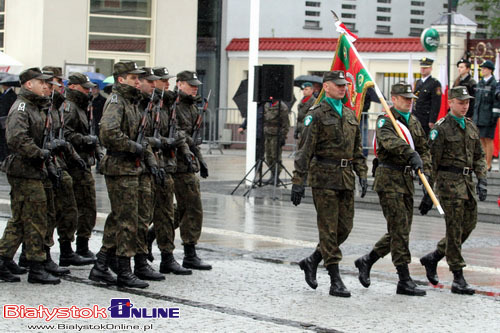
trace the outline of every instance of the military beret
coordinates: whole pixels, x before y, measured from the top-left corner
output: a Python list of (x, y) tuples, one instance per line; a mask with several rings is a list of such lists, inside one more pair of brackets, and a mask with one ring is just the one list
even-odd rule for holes
[(455, 98), (461, 100), (472, 99), (475, 97), (470, 96), (466, 87), (464, 86), (456, 86), (449, 90), (449, 99), (453, 99)]
[(89, 78), (85, 75), (81, 73), (71, 73), (68, 80), (68, 85), (75, 84), (80, 85), (85, 88), (92, 88), (96, 86), (96, 84), (92, 83)]
[(64, 79), (64, 77), (62, 75), (62, 69), (61, 67), (51, 66), (44, 66), (42, 69), (42, 71), (48, 71), (52, 72), (54, 77), (56, 77), (60, 79)]
[(202, 84), (202, 82), (198, 80), (198, 78), (196, 72), (185, 70), (187, 71), (183, 71), (177, 74), (177, 81), (185, 81), (189, 84), (194, 86), (198, 86)]
[(140, 69), (144, 72), (140, 74), (139, 75), (139, 79), (145, 79), (151, 81), (159, 80), (161, 78), (158, 76), (154, 75), (153, 69), (150, 67), (141, 67)]
[(154, 67), (153, 69), (154, 75), (158, 76), (161, 79), (169, 79), (175, 77), (174, 75), (170, 75), (168, 69), (165, 67)]
[(307, 87), (311, 87), (313, 86), (311, 82), (305, 82), (301, 85), (301, 89), (305, 89)]
[(119, 62), (114, 64), (113, 73), (114, 74), (118, 75), (123, 74), (140, 74), (144, 72), (138, 68), (135, 62), (131, 61), (126, 61), (128, 62)]
[(471, 62), (468, 60), (463, 58), (461, 59), (457, 62), (457, 68), (461, 63), (462, 65), (462, 63), (466, 65), (467, 68), (470, 68), (471, 66)]
[(20, 73), (19, 76), (20, 83), (23, 84), (32, 79), (46, 80), (51, 79), (52, 75), (43, 74), (41, 70), (37, 67), (33, 67), (25, 70)]
[(400, 82), (402, 83), (397, 83), (392, 86), (391, 89), (391, 95), (397, 96), (401, 96), (407, 98), (417, 98), (417, 96), (413, 94), (411, 85), (404, 82)]
[(482, 67), (490, 69), (493, 71), (495, 68), (493, 62), (489, 60), (487, 60), (483, 62), (479, 67)]
[(325, 72), (323, 76), (323, 82), (332, 81), (336, 84), (339, 85), (344, 85), (348, 83), (348, 82), (349, 81), (345, 80), (345, 75), (344, 71), (340, 70), (335, 70), (337, 71), (333, 71)]
[(433, 64), (434, 60), (429, 58), (423, 57), (425, 58), (420, 59), (420, 67), (431, 67)]

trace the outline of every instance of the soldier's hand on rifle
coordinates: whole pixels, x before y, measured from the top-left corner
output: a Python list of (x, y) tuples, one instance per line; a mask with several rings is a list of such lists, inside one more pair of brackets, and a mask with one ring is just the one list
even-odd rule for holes
[(480, 178), (479, 180), (478, 178), (478, 183), (476, 187), (476, 190), (480, 201), (485, 201), (487, 197), (487, 180), (484, 178)]
[(153, 137), (149, 138), (149, 143), (153, 149), (158, 150), (162, 148), (162, 141), (158, 138)]
[(93, 135), (87, 135), (82, 138), (83, 143), (88, 146), (95, 147), (97, 144), (98, 140), (97, 136)]
[(162, 149), (167, 150), (176, 148), (175, 147), (175, 138), (162, 137), (161, 139), (161, 143)]
[(132, 145), (134, 146), (134, 154), (138, 157), (143, 159), (144, 153), (145, 148), (140, 144), (134, 141), (132, 141)]
[(200, 176), (203, 178), (207, 178), (209, 176), (208, 172), (208, 168), (205, 161), (200, 161)]
[(188, 152), (188, 153), (184, 155), (184, 157), (186, 164), (188, 168), (188, 172), (194, 172), (193, 164), (194, 160), (194, 154), (193, 154), (190, 152)]
[(87, 165), (83, 159), (81, 158), (80, 158), (76, 160), (76, 163), (79, 169), (83, 171), (87, 169)]
[(293, 184), (292, 186), (291, 193), (291, 199), (292, 203), (296, 206), (300, 204), (303, 197), (305, 197), (305, 187), (302, 185)]
[(50, 158), (51, 154), (49, 150), (47, 149), (41, 149), (41, 159), (42, 161), (46, 161)]
[(155, 182), (155, 184), (160, 185), (162, 185), (162, 182), (160, 174), (158, 168), (155, 166), (151, 166), (150, 169), (150, 171), (154, 178)]
[(416, 172), (423, 169), (423, 163), (418, 152), (414, 151), (411, 155), (409, 160), (408, 161), (408, 162), (412, 169)]
[(368, 187), (368, 183), (366, 178), (359, 178), (359, 181), (361, 189), (361, 198), (364, 198), (367, 192)]
[(424, 196), (419, 206), (419, 210), (421, 214), (421, 215), (425, 215), (432, 209), (433, 205), (433, 204), (432, 200), (427, 192), (425, 192)]
[(159, 171), (159, 176), (161, 181), (161, 185), (164, 186), (165, 184), (165, 180), (167, 175), (165, 170), (164, 168), (160, 168)]

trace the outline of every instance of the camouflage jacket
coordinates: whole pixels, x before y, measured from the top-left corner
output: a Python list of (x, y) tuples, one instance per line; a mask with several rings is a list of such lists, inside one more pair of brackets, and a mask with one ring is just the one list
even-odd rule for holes
[(305, 102), (304, 101), (305, 98), (303, 98), (297, 107), (298, 112), (297, 115), (297, 128), (301, 133), (304, 127), (303, 121), (309, 109), (313, 106), (316, 99), (312, 94), (309, 99)]
[(41, 149), (43, 144), (46, 114), (40, 111), (42, 107), (46, 104), (47, 98), (39, 96), (24, 88), (21, 88), (16, 100), (12, 106), (7, 117), (6, 130), (6, 139), (9, 150), (13, 153), (6, 159), (6, 172), (8, 176), (33, 179), (45, 179), (48, 175), (42, 159), (42, 153)]
[(431, 158), (426, 135), (418, 119), (411, 113), (408, 125), (403, 117), (391, 107), (392, 113), (394, 117), (408, 128), (414, 141), (415, 149), (412, 149), (408, 143), (398, 135), (389, 117), (382, 115), (378, 117), (376, 128), (376, 141), (377, 146), (376, 151), (379, 162), (379, 166), (376, 170), (374, 186), (374, 190), (378, 192), (392, 192), (410, 194), (414, 194), (414, 186), (412, 173), (395, 170), (385, 167), (380, 164), (396, 165), (401, 167), (408, 166), (408, 161), (414, 151), (418, 152), (422, 160), (424, 168), (423, 172), (430, 175), (431, 169)]
[(288, 114), (288, 108), (284, 102), (275, 102), (275, 105), (271, 105), (271, 103), (264, 103), (264, 135), (279, 135), (285, 138), (289, 130), (290, 124)]
[[(196, 173), (199, 169), (199, 163), (204, 161), (198, 145), (194, 142), (192, 137), (196, 120), (199, 112), (196, 104), (199, 100), (199, 97), (195, 97), (188, 95), (181, 91), (179, 91), (179, 101), (176, 107), (176, 111), (177, 127), (182, 133), (185, 136), (186, 142), (196, 157), (196, 161), (192, 164)], [(177, 160), (177, 172), (188, 172), (188, 166), (182, 157)]]
[(479, 131), (473, 121), (468, 118), (465, 119), (466, 127), (464, 131), (450, 113), (445, 117), (439, 120), (430, 133), (430, 138), (429, 142), (432, 156), (432, 172), (435, 183), (435, 189), (437, 196), (455, 199), (468, 199), (468, 194), (471, 194), (477, 201), (473, 180), (471, 174), (465, 175), (453, 172), (439, 170), (439, 166), (452, 166), (458, 168), (468, 167), (473, 169), (478, 179), (482, 178), (486, 179), (486, 168), (485, 155), (480, 142), (479, 135)]
[[(84, 144), (83, 139), (84, 136), (90, 135), (90, 126), (87, 113), (87, 109), (89, 102), (89, 97), (82, 92), (72, 89), (66, 89), (66, 101), (60, 106), (60, 112), (63, 112), (65, 124), (64, 129), (64, 135), (67, 141), (71, 143), (78, 153), (84, 160), (89, 167), (95, 164), (95, 156), (101, 153), (101, 148), (99, 142), (98, 142), (96, 147), (90, 147)], [(75, 163), (70, 163), (70, 167), (76, 167)]]
[[(146, 165), (150, 166), (157, 165), (151, 149), (149, 146), (144, 151), (144, 158), (139, 160), (135, 154), (135, 144), (139, 131), (142, 116), (139, 104), (140, 98), (139, 91), (134, 87), (119, 83), (115, 83), (112, 92), (109, 96), (105, 104), (100, 124), (100, 138), (103, 146), (107, 149), (107, 153), (101, 162), (100, 171), (105, 175), (113, 176), (128, 175), (140, 175), (145, 169)], [(139, 166), (135, 163), (139, 161)]]
[[(362, 152), (361, 136), (358, 122), (353, 111), (344, 106), (342, 118), (325, 100), (311, 108), (304, 120), (304, 128), (294, 163), (295, 168), (292, 184), (304, 184), (306, 174), (308, 174), (308, 184), (314, 188), (323, 188), (339, 190), (355, 190), (355, 180), (354, 171), (361, 178), (367, 178), (367, 169), (366, 160)], [(346, 164), (343, 168), (339, 162), (346, 159)]]

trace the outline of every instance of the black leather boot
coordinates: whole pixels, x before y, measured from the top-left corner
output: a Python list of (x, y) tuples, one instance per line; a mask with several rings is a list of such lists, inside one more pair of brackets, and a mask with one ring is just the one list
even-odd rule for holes
[(397, 287), (397, 294), (407, 295), (412, 296), (426, 296), (426, 291), (418, 288), (414, 281), (410, 278), (409, 271), (407, 263), (402, 265), (396, 266), (397, 272), (398, 272), (399, 280)]
[(355, 261), (355, 265), (359, 271), (358, 277), (361, 284), (366, 288), (370, 287), (371, 282), (370, 277), (370, 273), (372, 266), (380, 257), (373, 249), (370, 253), (359, 258)]
[(66, 268), (63, 268), (59, 266), (52, 260), (50, 252), (50, 247), (46, 246), (45, 247), (46, 255), (46, 259), (44, 262), (44, 267), (47, 272), (51, 274), (56, 276), (60, 276), (70, 274), (70, 270)]
[(2, 257), (3, 264), (12, 274), (19, 275), (25, 274), (29, 271), (26, 268), (18, 266), (13, 259), (9, 259), (4, 257)]
[(107, 261), (106, 263), (107, 265), (111, 270), (113, 272), (117, 275), (119, 274), (118, 260), (117, 259), (116, 252), (116, 248), (112, 248), (107, 251)]
[(299, 262), (300, 269), (304, 271), (306, 284), (307, 283), (312, 289), (316, 289), (318, 285), (316, 278), (317, 268), (322, 259), (322, 256), (320, 251), (316, 249), (312, 254)]
[(476, 291), (469, 286), (464, 278), (462, 269), (459, 270), (453, 271), (452, 271), (454, 278), (451, 289), (452, 294), (453, 293), (460, 294), (473, 295)]
[(152, 226), (148, 229), (147, 236), (148, 252), (147, 259), (151, 262), (155, 261), (154, 260), (154, 257), (152, 253), (152, 245), (156, 237), (155, 231), (153, 226)]
[(76, 253), (82, 257), (91, 259), (95, 262), (96, 258), (95, 254), (91, 251), (89, 249), (88, 245), (89, 239), (83, 237), (77, 236), (76, 241)]
[(437, 267), (438, 263), (444, 256), (444, 254), (442, 254), (436, 250), (435, 251), (430, 253), (426, 255), (421, 258), (420, 259), (421, 264), (425, 267), (426, 273), (426, 275), (430, 283), (436, 286), (439, 282), (437, 271)]
[(326, 267), (329, 273), (331, 282), (331, 286), (330, 289), (329, 294), (333, 296), (344, 297), (350, 297), (351, 293), (347, 289), (343, 283), (342, 278), (341, 280), (339, 269), (339, 265), (337, 264), (333, 264)]
[(25, 246), (23, 242), (21, 249), (21, 253), (19, 257), (18, 264), (20, 267), (29, 268), (29, 263), (26, 256)]
[(131, 269), (131, 265), (130, 258), (122, 256), (116, 256), (118, 265), (119, 273), (117, 277), (117, 283), (118, 287), (141, 288), (145, 288), (149, 286), (148, 283), (140, 279), (132, 273)]
[(53, 275), (46, 270), (45, 266), (45, 262), (30, 261), (30, 267), (28, 275), (28, 279), (27, 279), (29, 283), (50, 284), (58, 284), (61, 282), (59, 278)]
[(192, 270), (187, 269), (181, 266), (175, 259), (172, 253), (164, 252), (162, 252), (161, 255), (160, 272), (164, 274), (167, 274), (172, 273), (176, 275), (190, 275), (192, 274)]
[(160, 281), (165, 280), (165, 276), (157, 272), (148, 264), (147, 259), (147, 254), (136, 254), (134, 258), (135, 263), (134, 270), (134, 274), (139, 278), (143, 280)]
[(209, 264), (204, 263), (203, 260), (198, 257), (196, 253), (195, 245), (193, 244), (185, 244), (184, 247), (184, 252), (185, 254), (182, 266), (186, 268), (188, 268), (200, 270), (211, 270), (212, 268), (213, 267)]
[(112, 274), (108, 268), (108, 258), (106, 253), (100, 250), (97, 254), (95, 263), (89, 274), (89, 279), (96, 282), (101, 282), (105, 283), (109, 285), (116, 285), (117, 281), (116, 277)]
[(5, 266), (4, 261), (5, 258), (1, 257), (0, 258), (0, 279), (7, 282), (20, 282), (20, 278), (17, 276), (11, 273), (11, 271)]
[(66, 267), (71, 265), (76, 266), (80, 266), (89, 265), (93, 264), (95, 260), (91, 258), (83, 257), (73, 251), (71, 245), (71, 241), (60, 241), (60, 251), (59, 265)]

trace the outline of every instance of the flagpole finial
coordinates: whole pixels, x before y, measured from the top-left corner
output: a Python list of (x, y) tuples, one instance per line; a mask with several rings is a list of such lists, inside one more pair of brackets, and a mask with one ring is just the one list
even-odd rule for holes
[(332, 15), (333, 14), (335, 21), (339, 21), (339, 19), (335, 12), (332, 10), (331, 11)]

